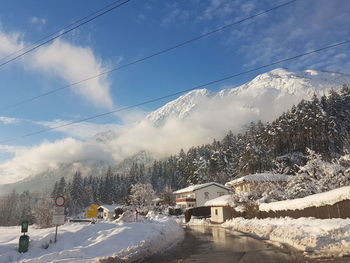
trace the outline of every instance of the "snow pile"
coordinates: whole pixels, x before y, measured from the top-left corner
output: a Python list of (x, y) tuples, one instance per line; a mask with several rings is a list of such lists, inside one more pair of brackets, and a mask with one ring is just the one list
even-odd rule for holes
[(235, 218), (222, 224), (224, 227), (240, 231), (254, 234), (262, 238), (268, 239), (282, 243), (288, 244), (300, 250), (308, 252), (313, 256), (340, 256), (349, 255), (350, 249), (350, 219), (324, 219), (304, 218), (294, 219), (286, 217), (286, 218), (251, 219)]
[(93, 262), (103, 262), (113, 258), (116, 263), (118, 259), (127, 260), (139, 260), (158, 252), (164, 250), (180, 241), (183, 237), (183, 230), (176, 222), (168, 217), (152, 214), (146, 217), (148, 223), (141, 223), (137, 222), (129, 223), (100, 222), (95, 224), (77, 223), (67, 223), (59, 228), (57, 243), (51, 243), (54, 238), (54, 228), (42, 229), (29, 228), (30, 243), (29, 252), (22, 254), (17, 253), (20, 227), (0, 227), (0, 263), (21, 262), (31, 263), (29, 262), (44, 263), (53, 262), (57, 263), (62, 262), (78, 263)]
[(233, 207), (235, 205), (233, 200), (232, 195), (228, 194), (230, 195), (224, 195), (208, 201), (205, 204), (205, 206), (229, 206)]
[(268, 211), (273, 210), (271, 211), (290, 210), (297, 210), (297, 209), (301, 210), (308, 207), (313, 207), (313, 206), (317, 207), (327, 205), (332, 205), (336, 203), (341, 201), (350, 199), (350, 186), (340, 188), (322, 193), (312, 195), (302, 198), (295, 199), (276, 202), (268, 203), (263, 203), (258, 206), (261, 211)]
[(239, 178), (229, 182), (224, 185), (227, 186), (233, 186), (242, 182), (268, 182), (283, 181), (287, 181), (290, 176), (291, 175), (281, 174), (261, 173), (256, 173), (258, 174), (253, 174), (245, 176)]
[(134, 222), (136, 217), (136, 216), (133, 212), (127, 211), (125, 211), (120, 217), (113, 221), (116, 223), (123, 223)]
[(228, 190), (231, 190), (229, 189), (223, 185), (217, 183), (212, 182), (208, 183), (200, 184), (196, 185), (192, 185), (182, 189), (180, 189), (172, 193), (177, 194), (191, 192), (211, 185), (215, 185), (221, 187)]
[(191, 217), (190, 221), (186, 224), (189, 225), (194, 225), (192, 226), (199, 225), (211, 225), (210, 219), (208, 218), (204, 218), (198, 219), (200, 218), (195, 218)]

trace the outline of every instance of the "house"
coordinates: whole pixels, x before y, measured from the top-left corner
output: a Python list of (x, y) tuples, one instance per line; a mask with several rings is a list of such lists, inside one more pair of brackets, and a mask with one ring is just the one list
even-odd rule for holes
[(123, 209), (119, 206), (113, 205), (102, 205), (97, 208), (98, 213), (98, 218), (103, 219), (115, 219), (119, 217), (119, 215), (123, 213)]
[(227, 195), (224, 195), (208, 201), (204, 205), (207, 206), (211, 208), (211, 222), (216, 223), (222, 223), (229, 219), (233, 218), (233, 210), (232, 206), (234, 205), (231, 193)]
[(173, 192), (176, 196), (176, 207), (183, 209), (204, 206), (205, 202), (220, 196), (226, 195), (229, 193), (230, 189), (220, 184), (213, 182), (208, 183), (195, 185), (193, 185)]
[(260, 173), (256, 173), (258, 174), (253, 174), (241, 177), (225, 184), (225, 186), (230, 188), (232, 189), (234, 193), (238, 194), (244, 192), (249, 192), (256, 189), (264, 183), (279, 184), (286, 184), (288, 179), (291, 175), (280, 174)]

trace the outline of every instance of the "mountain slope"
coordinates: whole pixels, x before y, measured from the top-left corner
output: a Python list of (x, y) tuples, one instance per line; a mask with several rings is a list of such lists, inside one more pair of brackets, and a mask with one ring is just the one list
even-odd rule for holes
[(269, 103), (273, 101), (282, 103), (282, 105), (276, 105), (276, 113), (280, 114), (282, 112), (278, 109), (284, 108), (286, 100), (288, 107), (293, 104), (297, 103), (302, 99), (311, 99), (314, 93), (318, 96), (328, 93), (331, 88), (338, 89), (341, 85), (350, 83), (350, 76), (340, 73), (310, 70), (295, 72), (291, 72), (284, 69), (276, 69), (269, 72), (259, 75), (251, 81), (241, 86), (222, 90), (217, 93), (213, 93), (205, 89), (195, 90), (185, 94), (175, 100), (168, 103), (159, 109), (149, 114), (146, 119), (150, 121), (157, 126), (164, 124), (166, 120), (172, 118), (185, 119), (189, 117), (209, 101), (214, 100), (221, 100), (225, 103), (236, 103), (237, 101), (246, 102), (240, 106), (248, 109), (260, 111), (261, 101)]

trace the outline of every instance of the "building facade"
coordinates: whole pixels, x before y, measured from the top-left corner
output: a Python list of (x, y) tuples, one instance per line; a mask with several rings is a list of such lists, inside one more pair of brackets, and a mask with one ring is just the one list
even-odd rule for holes
[(212, 182), (210, 183), (194, 185), (175, 191), (174, 193), (176, 197), (176, 207), (183, 209), (198, 207), (204, 206), (205, 202), (218, 197), (225, 195), (229, 193), (230, 189), (223, 185), (216, 183)]

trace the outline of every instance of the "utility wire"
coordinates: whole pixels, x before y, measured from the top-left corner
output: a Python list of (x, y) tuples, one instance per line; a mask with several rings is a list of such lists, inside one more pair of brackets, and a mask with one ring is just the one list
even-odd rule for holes
[(125, 0), (125, 1), (118, 4), (96, 15), (91, 18), (80, 23), (75, 26), (71, 27), (71, 28), (60, 33), (41, 43), (33, 47), (14, 57), (4, 62), (0, 63), (0, 67), (2, 67), (7, 64), (31, 52), (48, 43), (82, 26), (111, 11), (131, 1), (132, 0)]
[(123, 0), (117, 0), (119, 1), (114, 1), (114, 2), (84, 17), (80, 19), (75, 21), (68, 25), (48, 35), (44, 37), (39, 39), (31, 44), (29, 47), (25, 47), (10, 54), (6, 55), (6, 56), (1, 58), (0, 61), (2, 61), (8, 58), (25, 50), (33, 47), (37, 44), (49, 38), (58, 34), (63, 31), (68, 29), (73, 26), (89, 18), (90, 17), (95, 15), (101, 12), (106, 9), (111, 7), (116, 4), (122, 1)]
[(160, 97), (148, 100), (135, 104), (117, 109), (111, 111), (96, 115), (88, 117), (75, 121), (70, 122), (65, 124), (59, 125), (45, 129), (39, 130), (34, 132), (11, 138), (6, 140), (0, 141), (0, 144), (6, 143), (35, 135), (41, 134), (50, 131), (69, 126), (75, 124), (81, 123), (86, 121), (98, 118), (118, 112), (124, 111), (144, 105), (148, 104), (162, 100), (197, 89), (201, 88), (221, 82), (227, 80), (246, 74), (257, 71), (263, 69), (285, 62), (297, 59), (306, 56), (313, 54), (350, 43), (350, 39), (346, 41), (340, 42), (327, 46), (314, 50), (310, 51), (291, 57), (283, 59), (248, 70), (242, 72), (227, 76), (223, 78), (215, 80), (199, 85), (193, 87), (185, 90), (180, 91)]
[(77, 85), (82, 83), (102, 76), (121, 69), (125, 68), (152, 58), (163, 54), (196, 41), (222, 31), (232, 26), (242, 23), (246, 21), (263, 15), (275, 10), (291, 4), (299, 0), (292, 0), (269, 9), (255, 14), (251, 16), (247, 17), (235, 22), (227, 24), (216, 29), (200, 35), (180, 43), (170, 47), (164, 49), (147, 56), (109, 70), (98, 74), (67, 85), (38, 95), (1, 108), (0, 107), (0, 112), (17, 106), (22, 105), (40, 98)]

